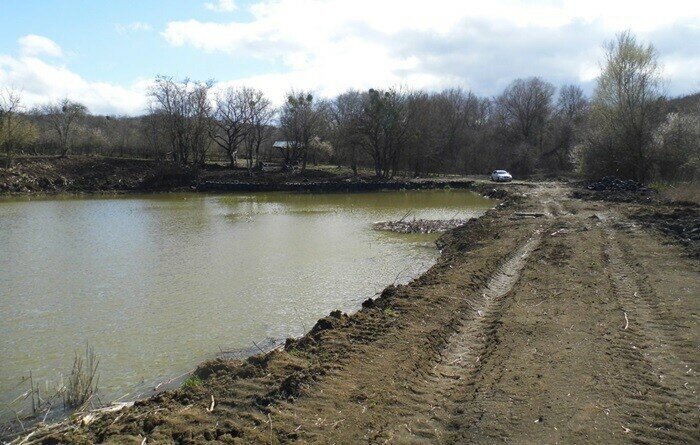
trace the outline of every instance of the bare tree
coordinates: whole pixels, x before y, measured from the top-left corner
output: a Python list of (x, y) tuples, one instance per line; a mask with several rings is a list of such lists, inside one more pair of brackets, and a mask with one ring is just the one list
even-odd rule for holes
[(441, 170), (456, 166), (453, 161), (457, 158), (460, 149), (464, 149), (464, 142), (466, 142), (466, 129), (469, 124), (468, 103), (472, 96), (471, 92), (466, 95), (462, 89), (450, 89), (433, 96), (434, 110), (432, 114), (433, 120), (440, 122), (435, 125), (435, 141), (434, 150), (436, 159), (433, 168)]
[(634, 178), (639, 181), (647, 180), (651, 172), (652, 165), (653, 135), (655, 129), (663, 119), (662, 109), (664, 98), (662, 91), (661, 68), (657, 59), (657, 53), (653, 46), (639, 43), (631, 32), (626, 31), (617, 35), (615, 39), (605, 44), (606, 52), (602, 72), (598, 79), (592, 105), (592, 117), (593, 131), (586, 158), (586, 166), (591, 174), (606, 173), (614, 173)]
[(384, 178), (393, 177), (398, 167), (399, 156), (408, 137), (409, 121), (405, 95), (393, 89), (385, 91), (370, 89), (363, 97), (363, 109), (357, 123), (357, 130), (361, 136), (361, 147), (372, 159), (376, 176)]
[(515, 79), (497, 99), (499, 113), (505, 127), (510, 130), (515, 137), (523, 141), (536, 145), (542, 136), (546, 122), (552, 110), (552, 100), (554, 93), (554, 86), (536, 77), (526, 79)]
[(655, 131), (651, 156), (654, 162), (654, 172), (659, 179), (669, 181), (683, 180), (688, 181), (700, 181), (700, 113), (682, 113), (672, 112), (667, 115), (665, 120)]
[(193, 88), (189, 95), (188, 110), (190, 118), (188, 120), (189, 125), (190, 143), (190, 148), (192, 152), (195, 165), (200, 166), (205, 164), (207, 151), (210, 142), (209, 131), (211, 124), (211, 106), (208, 95), (209, 90), (214, 82), (209, 81), (205, 83), (199, 83)]
[(260, 150), (262, 144), (271, 137), (272, 131), (272, 121), (275, 115), (275, 111), (271, 103), (264, 95), (262, 91), (249, 88), (245, 88), (244, 91), (245, 104), (247, 108), (246, 114), (248, 118), (247, 129), (245, 140), (247, 162), (249, 171), (259, 162)]
[(557, 102), (555, 108), (556, 112), (552, 119), (552, 137), (551, 144), (542, 156), (543, 164), (553, 170), (571, 170), (573, 166), (572, 152), (576, 145), (581, 142), (581, 137), (584, 131), (589, 111), (589, 103), (580, 87), (573, 85), (565, 85), (560, 88)]
[(151, 113), (159, 115), (165, 137), (171, 149), (172, 160), (184, 164), (192, 163), (196, 165), (202, 165), (205, 161), (208, 144), (210, 140), (209, 133), (211, 122), (211, 106), (209, 102), (208, 93), (212, 85), (212, 81), (204, 82), (194, 82), (188, 79), (178, 82), (169, 77), (159, 76), (149, 93), (152, 100)]
[(548, 122), (552, 112), (552, 100), (555, 90), (554, 86), (536, 77), (525, 79), (515, 79), (496, 100), (496, 117), (501, 130), (501, 137), (506, 143), (508, 147), (515, 150), (510, 156), (515, 159), (510, 163), (515, 170), (525, 174), (530, 172), (539, 154), (543, 151), (547, 134)]
[(357, 175), (358, 167), (358, 153), (360, 146), (360, 136), (356, 130), (356, 126), (360, 115), (362, 111), (362, 94), (355, 90), (350, 90), (336, 97), (330, 104), (328, 108), (330, 119), (330, 130), (333, 140), (333, 144), (336, 150), (336, 155), (339, 162), (347, 161), (355, 176)]
[(46, 116), (50, 127), (54, 133), (57, 139), (61, 157), (66, 157), (70, 151), (77, 124), (87, 113), (87, 108), (83, 105), (79, 103), (70, 101), (69, 99), (64, 99), (59, 102), (45, 105), (41, 108), (41, 112)]
[(309, 92), (292, 92), (288, 94), (287, 99), (282, 109), (280, 118), (282, 131), (287, 141), (286, 147), (282, 149), (286, 164), (290, 165), (301, 161), (301, 173), (305, 171), (307, 162), (309, 145), (316, 134), (319, 120), (319, 114), (318, 109), (315, 105), (313, 95)]
[(213, 124), (210, 130), (210, 135), (212, 139), (226, 154), (229, 159), (231, 168), (236, 168), (236, 157), (240, 146), (246, 137), (249, 128), (248, 124), (250, 118), (249, 114), (250, 108), (247, 102), (249, 93), (246, 88), (237, 89), (229, 88), (216, 96), (212, 122)]
[(403, 146), (403, 150), (407, 166), (416, 177), (420, 175), (437, 169), (437, 165), (441, 162), (442, 140), (442, 133), (445, 128), (445, 123), (437, 121), (438, 105), (435, 94), (422, 91), (411, 91), (406, 98), (406, 106), (410, 119), (407, 123), (407, 135)]
[(161, 129), (163, 125), (162, 122), (162, 117), (160, 113), (152, 113), (142, 117), (140, 128), (141, 136), (147, 151), (152, 155), (155, 160), (163, 160), (164, 154), (163, 145), (164, 147), (163, 135)]
[(7, 89), (0, 91), (0, 148), (4, 149), (8, 168), (12, 163), (12, 158), (16, 145), (18, 128), (18, 116), (21, 106), (21, 97), (19, 93), (13, 90)]

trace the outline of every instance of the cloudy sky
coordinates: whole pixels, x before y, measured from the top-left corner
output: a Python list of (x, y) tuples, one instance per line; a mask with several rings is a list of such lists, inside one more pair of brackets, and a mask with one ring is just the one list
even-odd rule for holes
[(433, 90), (459, 86), (483, 95), (495, 95), (515, 77), (540, 76), (558, 85), (575, 81), (590, 93), (599, 68), (602, 43), (624, 29), (630, 29), (643, 41), (655, 44), (664, 67), (668, 95), (678, 95), (700, 91), (700, 2), (681, 0), (647, 1), (585, 0), (480, 1), (460, 0), (137, 0), (106, 1), (90, 0), (0, 0), (0, 87), (22, 89), (27, 106), (65, 97), (84, 102), (93, 113), (138, 114), (144, 110), (149, 82), (158, 74), (217, 81), (218, 86), (247, 85), (262, 89), (278, 103), (289, 88), (310, 89), (326, 97), (350, 88), (385, 87), (395, 85)]

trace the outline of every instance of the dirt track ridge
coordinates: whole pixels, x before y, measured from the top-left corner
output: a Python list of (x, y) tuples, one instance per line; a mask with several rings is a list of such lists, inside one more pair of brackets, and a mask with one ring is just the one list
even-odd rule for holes
[(471, 304), (471, 311), (465, 314), (455, 333), (451, 335), (439, 361), (419, 387), (414, 390), (417, 395), (414, 399), (417, 403), (429, 409), (416, 412), (414, 416), (399, 425), (392, 438), (399, 442), (442, 442), (447, 433), (450, 415), (447, 405), (450, 395), (460, 383), (470, 378), (479, 371), (480, 356), (492, 341), (490, 334), (495, 328), (499, 315), (499, 304), (516, 283), (528, 258), (540, 242), (542, 230), (538, 229), (513, 252), (489, 279), (487, 285), (478, 293), (482, 296)]
[[(646, 273), (632, 262), (634, 247), (620, 240), (610, 216), (600, 216), (603, 231), (608, 241), (605, 246), (605, 256), (615, 296), (618, 300), (624, 317), (624, 327), (610, 344), (611, 353), (621, 358), (623, 396), (630, 408), (625, 412), (626, 426), (636, 440), (643, 443), (653, 438), (662, 443), (700, 443), (700, 433), (698, 422), (698, 398), (693, 380), (698, 364), (697, 355), (688, 354), (695, 348), (688, 341), (678, 336), (678, 332), (689, 328), (669, 313), (652, 287), (647, 282)], [(634, 226), (622, 226), (623, 229), (634, 230)]]

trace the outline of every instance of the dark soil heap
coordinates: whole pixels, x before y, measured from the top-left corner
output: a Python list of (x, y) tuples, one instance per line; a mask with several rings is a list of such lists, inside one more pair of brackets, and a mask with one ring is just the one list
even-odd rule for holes
[(629, 203), (633, 202), (648, 203), (654, 200), (657, 195), (657, 191), (633, 180), (626, 180), (618, 178), (614, 176), (607, 176), (599, 180), (586, 183), (585, 181), (582, 188), (573, 192), (572, 197), (580, 199), (600, 201), (623, 202)]
[(592, 183), (587, 186), (587, 190), (600, 191), (625, 191), (641, 193), (653, 193), (653, 190), (646, 187), (642, 184), (633, 180), (625, 180), (612, 176), (605, 176), (600, 180)]
[(14, 165), (8, 168), (0, 168), (0, 194), (65, 193), (135, 192), (140, 191), (173, 190), (180, 188), (189, 188), (195, 179), (194, 172), (173, 163), (157, 163), (147, 160), (105, 158), (85, 156), (77, 156), (66, 158), (33, 158), (17, 160)]

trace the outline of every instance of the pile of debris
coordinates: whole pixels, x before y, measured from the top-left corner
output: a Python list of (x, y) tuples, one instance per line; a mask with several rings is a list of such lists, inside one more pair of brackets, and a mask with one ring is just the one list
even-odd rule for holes
[(372, 225), (375, 230), (380, 230), (391, 231), (401, 233), (441, 233), (461, 226), (467, 223), (468, 220), (462, 219), (432, 220), (418, 219), (412, 220), (386, 221), (381, 222), (377, 222)]
[(657, 191), (633, 180), (625, 180), (612, 176), (606, 176), (599, 180), (587, 183), (586, 182), (584, 187), (573, 191), (572, 197), (580, 199), (600, 201), (648, 203), (657, 200)]
[(605, 176), (600, 180), (592, 183), (587, 186), (587, 190), (598, 191), (615, 191), (626, 192), (649, 193), (653, 192), (653, 190), (646, 187), (644, 185), (633, 180), (625, 180), (612, 176)]

